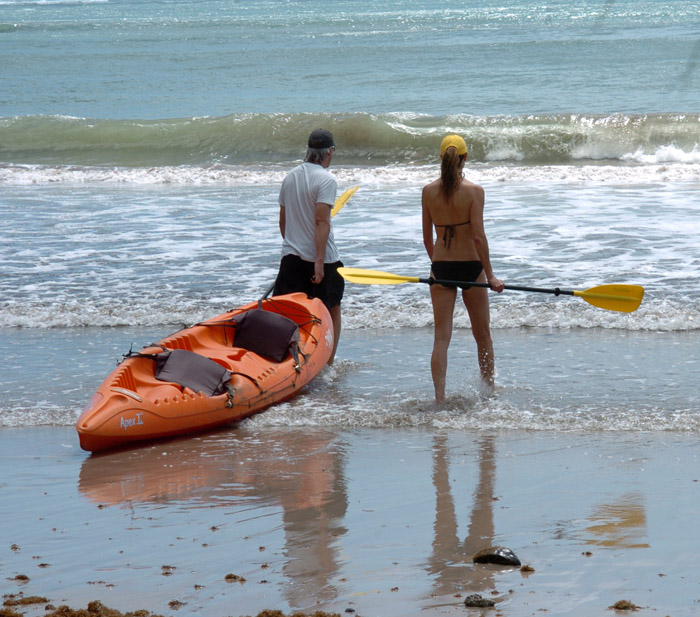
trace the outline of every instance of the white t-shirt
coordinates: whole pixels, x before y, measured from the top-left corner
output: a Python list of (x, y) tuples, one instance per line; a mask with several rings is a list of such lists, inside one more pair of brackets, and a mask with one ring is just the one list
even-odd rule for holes
[[(337, 184), (333, 176), (320, 165), (306, 162), (293, 169), (283, 181), (279, 196), (279, 204), (285, 208), (285, 235), (282, 246), (282, 255), (295, 254), (305, 261), (314, 262), (316, 254), (315, 243), (315, 213), (316, 203), (327, 203), (331, 209), (336, 199)], [(325, 263), (332, 263), (339, 260), (339, 254), (334, 241), (333, 231), (331, 226), (326, 247)]]

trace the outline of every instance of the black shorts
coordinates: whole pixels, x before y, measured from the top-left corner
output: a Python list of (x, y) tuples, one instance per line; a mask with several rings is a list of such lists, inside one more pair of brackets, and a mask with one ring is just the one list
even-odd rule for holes
[(280, 295), (296, 292), (306, 293), (310, 298), (320, 298), (328, 309), (340, 305), (344, 293), (345, 281), (337, 271), (338, 268), (343, 266), (343, 262), (328, 263), (324, 264), (324, 277), (320, 284), (314, 284), (311, 280), (314, 275), (314, 263), (303, 260), (298, 256), (290, 254), (283, 257), (275, 284), (273, 294)]
[(432, 263), (432, 274), (435, 279), (439, 280), (459, 282), (467, 283), (476, 281), (483, 269), (482, 263), (477, 260), (475, 261), (438, 261)]

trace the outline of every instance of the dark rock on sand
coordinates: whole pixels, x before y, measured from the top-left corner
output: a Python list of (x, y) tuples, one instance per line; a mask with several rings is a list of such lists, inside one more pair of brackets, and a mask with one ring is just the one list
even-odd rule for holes
[(488, 599), (484, 598), (478, 594), (472, 594), (467, 596), (464, 602), (465, 606), (470, 607), (486, 608), (495, 606), (495, 601)]
[(481, 564), (492, 564), (512, 566), (520, 566), (521, 562), (511, 549), (504, 547), (497, 546), (481, 550), (473, 556), (473, 562)]

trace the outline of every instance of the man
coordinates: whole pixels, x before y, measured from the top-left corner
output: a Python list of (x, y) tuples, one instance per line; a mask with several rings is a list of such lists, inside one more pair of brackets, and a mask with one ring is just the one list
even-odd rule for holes
[(330, 312), (334, 331), (334, 344), (328, 364), (333, 364), (341, 329), (341, 312), (340, 305), (344, 290), (344, 280), (336, 270), (342, 266), (332, 232), (330, 214), (336, 198), (337, 182), (327, 170), (331, 163), (335, 149), (334, 139), (330, 131), (318, 128), (310, 134), (304, 162), (293, 169), (284, 180), (279, 195), (280, 214), (279, 219), (280, 232), (283, 238), (281, 263), (274, 289), (274, 295), (296, 292), (304, 292), (309, 296), (321, 299)]

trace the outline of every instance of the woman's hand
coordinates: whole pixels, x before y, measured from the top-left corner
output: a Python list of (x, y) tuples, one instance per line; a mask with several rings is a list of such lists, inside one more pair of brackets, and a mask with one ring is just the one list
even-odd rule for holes
[(504, 282), (494, 276), (490, 276), (492, 277), (487, 277), (487, 281), (489, 285), (492, 290), (498, 292), (496, 293), (501, 293), (504, 289)]

